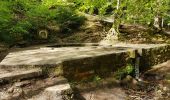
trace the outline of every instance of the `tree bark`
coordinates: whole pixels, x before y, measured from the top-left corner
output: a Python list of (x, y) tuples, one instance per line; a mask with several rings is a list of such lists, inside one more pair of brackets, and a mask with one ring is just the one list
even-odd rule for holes
[(117, 11), (119, 9), (120, 5), (120, 0), (117, 0)]
[[(153, 26), (156, 32), (158, 32), (162, 31), (162, 23), (163, 19), (161, 13), (162, 12), (158, 9), (156, 12), (156, 15), (154, 19), (154, 23)], [(157, 3), (157, 8), (160, 8), (162, 6), (161, 1), (162, 0), (158, 0), (156, 1)]]
[(154, 25), (153, 25), (156, 31), (158, 31), (158, 32), (162, 30), (162, 17), (159, 15), (157, 15), (154, 19)]
[(114, 14), (114, 19), (112, 27), (109, 31), (108, 33), (114, 35), (115, 39), (118, 39), (120, 32), (119, 32), (120, 18), (120, 14), (121, 16), (120, 11), (120, 2), (121, 4), (120, 0), (117, 0), (117, 13)]
[(113, 16), (113, 24), (111, 28), (108, 32), (106, 37), (101, 41), (101, 44), (105, 44), (103, 45), (110, 44), (114, 44), (118, 42), (120, 33), (119, 31), (119, 27), (121, 22), (120, 18), (121, 16), (121, 9), (120, 8), (121, 0), (117, 0), (117, 8)]

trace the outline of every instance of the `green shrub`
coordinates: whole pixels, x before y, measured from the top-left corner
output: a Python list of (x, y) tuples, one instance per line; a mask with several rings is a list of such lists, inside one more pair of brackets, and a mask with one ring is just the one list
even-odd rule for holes
[(113, 2), (112, 2), (109, 0), (92, 0), (94, 1), (88, 0), (73, 0), (80, 11), (92, 14), (98, 14), (102, 15), (107, 14), (108, 11), (110, 15), (111, 14), (112, 14), (113, 9), (114, 7)]
[(0, 30), (0, 41), (6, 42), (10, 44), (13, 43), (24, 40), (31, 40), (38, 39), (33, 37), (35, 36), (40, 29), (45, 29), (48, 27), (49, 23), (53, 22), (58, 26), (60, 26), (61, 32), (69, 32), (75, 29), (79, 28), (79, 26), (83, 23), (84, 19), (84, 17), (79, 16), (76, 12), (75, 8), (69, 5), (61, 0), (42, 0), (44, 1), (36, 0), (11, 0), (5, 1), (7, 0), (1, 1), (0, 2), (0, 25), (1, 23)]
[(21, 0), (16, 0), (18, 1), (0, 1), (0, 25), (1, 23), (0, 30), (0, 41), (3, 41), (7, 43), (12, 44), (12, 43), (17, 41), (22, 40), (24, 35), (29, 33), (28, 31), (30, 26), (31, 26), (29, 22), (25, 21), (22, 17), (24, 17), (24, 13), (26, 10), (26, 6), (22, 3), (25, 3)]
[(0, 41), (2, 41), (9, 42), (10, 40), (10, 35), (9, 37), (10, 33), (9, 35), (9, 29), (11, 25), (13, 14), (12, 16), (12, 11), (9, 9), (10, 5), (11, 4), (5, 1), (0, 1)]
[(134, 69), (134, 67), (130, 64), (126, 64), (128, 65), (119, 69), (118, 68), (118, 72), (117, 70), (114, 75), (116, 79), (121, 79), (125, 77), (127, 75), (129, 75), (133, 73)]
[(82, 16), (77, 15), (74, 9), (72, 8), (71, 10), (69, 7), (65, 7), (61, 6), (62, 7), (57, 7), (56, 12), (56, 16), (54, 18), (58, 25), (59, 25), (62, 32), (68, 32), (75, 29), (79, 28), (79, 26), (83, 24), (85, 18)]

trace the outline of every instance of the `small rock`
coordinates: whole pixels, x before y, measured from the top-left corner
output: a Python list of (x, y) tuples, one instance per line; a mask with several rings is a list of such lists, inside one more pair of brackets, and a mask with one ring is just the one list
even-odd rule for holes
[(0, 92), (0, 100), (9, 100), (10, 96), (8, 93), (4, 92)]
[(15, 88), (13, 92), (13, 97), (19, 97), (23, 94), (23, 90), (20, 88)]
[(15, 98), (17, 98), (22, 95), (19, 93), (17, 93), (12, 96)]
[(159, 80), (163, 79), (163, 76), (155, 76), (156, 81), (157, 80)]
[(14, 87), (10, 87), (7, 91), (9, 93), (13, 93), (14, 89)]
[(22, 91), (22, 89), (20, 88), (14, 88), (14, 89), (13, 93), (17, 93)]
[(161, 84), (159, 84), (159, 88), (162, 89), (163, 89), (163, 85)]
[(124, 84), (131, 83), (133, 79), (129, 74), (128, 76), (125, 77), (127, 78), (125, 78), (120, 82)]
[(6, 90), (8, 88), (3, 88), (3, 90)]
[(160, 96), (158, 97), (162, 96), (162, 91), (160, 90), (157, 91), (157, 96)]
[(16, 83), (15, 82), (15, 86), (18, 87), (23, 87), (31, 83), (30, 81), (25, 81)]
[(143, 81), (143, 79), (141, 78), (136, 79), (139, 81)]
[(137, 84), (139, 82), (135, 79), (133, 79), (132, 82), (133, 84)]
[(72, 96), (73, 93), (71, 92), (73, 92), (69, 84), (67, 83), (63, 84), (61, 84), (54, 86), (49, 87), (44, 90), (43, 92), (38, 95), (37, 95), (32, 98), (28, 99), (29, 100), (71, 100)]
[(129, 75), (120, 82), (122, 86), (123, 85), (131, 88), (136, 88), (138, 81)]
[(167, 87), (163, 87), (163, 90), (166, 91), (168, 90)]

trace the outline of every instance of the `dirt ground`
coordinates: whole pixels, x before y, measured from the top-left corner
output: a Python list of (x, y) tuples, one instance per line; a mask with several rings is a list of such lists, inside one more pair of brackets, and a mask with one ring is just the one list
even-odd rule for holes
[[(79, 96), (78, 94), (76, 100), (170, 100), (170, 61), (167, 62), (156, 66), (157, 67), (141, 75), (140, 80), (141, 81), (138, 81), (130, 76), (128, 76), (124, 79), (120, 81), (116, 80), (112, 79), (114, 78), (105, 79), (94, 85), (95, 84), (82, 84), (78, 86), (77, 86), (80, 92)], [(108, 84), (109, 82), (109, 86)]]

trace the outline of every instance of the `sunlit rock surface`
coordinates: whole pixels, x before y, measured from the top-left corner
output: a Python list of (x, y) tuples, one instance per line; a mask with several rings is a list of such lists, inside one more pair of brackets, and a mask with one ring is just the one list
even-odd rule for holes
[(137, 56), (141, 56), (140, 63), (140, 69), (145, 69), (149, 68), (149, 67), (157, 64), (162, 63), (170, 59), (170, 46), (165, 44), (132, 44), (118, 43), (120, 44), (116, 44), (107, 46), (103, 45), (95, 46), (89, 46), (73, 47), (75, 46), (69, 47), (58, 47), (52, 46), (54, 47), (43, 47), (38, 49), (21, 51), (9, 53), (5, 58), (0, 64), (0, 68), (3, 69), (3, 72), (8, 69), (8, 70), (12, 68), (33, 68), (35, 67), (42, 68), (43, 71), (47, 71), (46, 68), (53, 68), (46, 73), (53, 73), (57, 74), (62, 75), (71, 79), (76, 77), (76, 78), (80, 79), (85, 76), (89, 76), (92, 74), (99, 74), (104, 76), (105, 75), (109, 74), (114, 71), (118, 68), (123, 67), (128, 63), (128, 59), (133, 58)]

